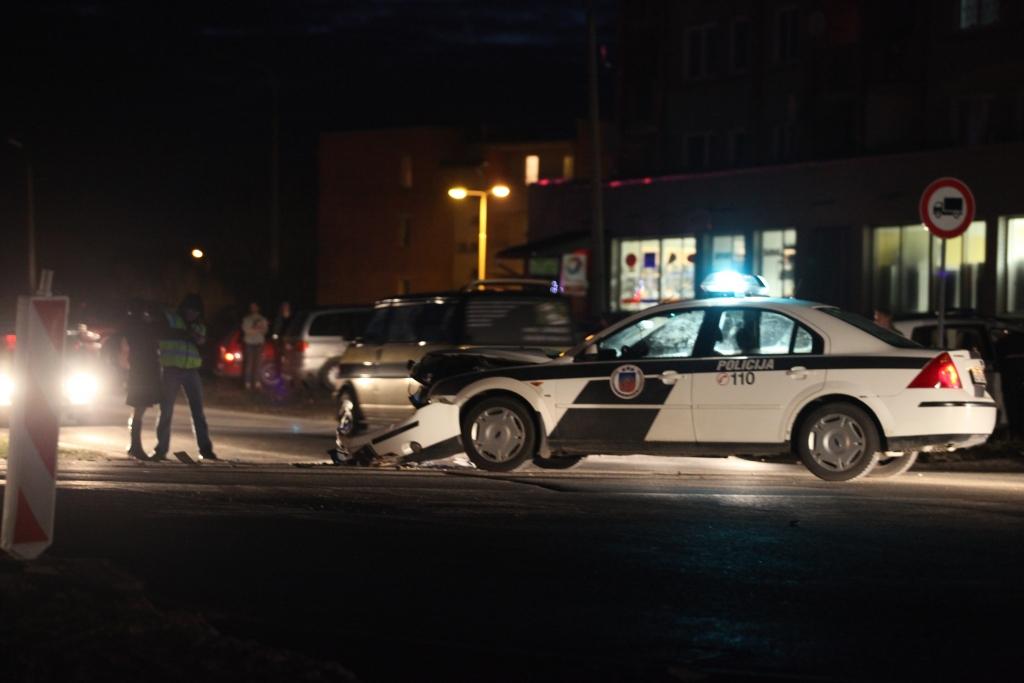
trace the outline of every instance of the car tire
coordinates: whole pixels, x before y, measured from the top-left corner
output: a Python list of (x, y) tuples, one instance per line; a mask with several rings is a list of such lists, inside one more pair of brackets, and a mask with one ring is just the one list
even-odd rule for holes
[(356, 435), (363, 430), (363, 420), (355, 391), (347, 387), (339, 393), (337, 408), (337, 434), (344, 437)]
[(870, 478), (890, 478), (898, 476), (910, 470), (916, 462), (918, 455), (917, 451), (905, 452), (904, 455), (895, 457), (881, 457), (876, 465), (869, 474)]
[(586, 456), (572, 456), (544, 458), (535, 456), (532, 461), (535, 466), (542, 469), (553, 470), (563, 470), (571, 468), (580, 463)]
[(281, 376), (278, 368), (276, 362), (272, 361), (264, 361), (259, 368), (259, 374), (260, 382), (263, 388), (269, 390), (277, 388), (281, 382)]
[(328, 361), (323, 365), (317, 375), (318, 388), (326, 390), (332, 394), (337, 391), (342, 381), (340, 375), (340, 360), (336, 358)]
[(871, 415), (851, 403), (828, 403), (814, 410), (802, 422), (796, 434), (796, 448), (801, 461), (816, 476), (825, 481), (838, 482), (852, 481), (868, 474), (878, 462), (880, 446), (880, 436)]
[(483, 399), (469, 407), (464, 413), (461, 427), (463, 444), (467, 455), (477, 468), (487, 471), (504, 472), (513, 470), (535, 455), (537, 440), (536, 428), (528, 407), (518, 399), (501, 396), (496, 396)]

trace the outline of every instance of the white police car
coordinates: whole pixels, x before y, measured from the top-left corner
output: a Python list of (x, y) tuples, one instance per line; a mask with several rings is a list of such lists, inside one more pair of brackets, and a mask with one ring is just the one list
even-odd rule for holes
[(983, 362), (963, 350), (935, 352), (833, 306), (798, 300), (742, 296), (657, 305), (611, 326), (557, 359), (526, 358), (521, 354), (447, 352), (428, 356), (412, 372), (424, 387), (414, 398), (419, 410), (402, 424), (369, 434), (338, 438), (339, 461), (392, 454), (420, 461), (464, 451), (479, 468), (506, 472), (529, 460), (544, 468), (568, 468), (589, 454), (727, 455), (796, 453), (811, 472), (828, 481), (848, 481), (867, 474), (894, 475), (907, 471), (921, 451), (954, 449), (984, 443), (994, 428), (997, 407), (985, 387)]

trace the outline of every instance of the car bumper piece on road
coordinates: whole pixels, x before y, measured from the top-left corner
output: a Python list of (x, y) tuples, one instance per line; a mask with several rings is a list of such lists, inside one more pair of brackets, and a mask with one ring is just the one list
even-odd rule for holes
[(411, 462), (419, 462), (447, 457), (463, 451), (458, 406), (433, 402), (420, 409), (408, 419), (398, 424), (350, 437), (338, 436), (335, 462), (367, 462), (377, 457), (392, 456)]

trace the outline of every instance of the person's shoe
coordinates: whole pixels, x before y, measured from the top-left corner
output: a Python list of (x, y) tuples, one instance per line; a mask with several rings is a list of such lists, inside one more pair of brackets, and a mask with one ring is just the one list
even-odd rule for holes
[(165, 453), (154, 452), (149, 458), (149, 460), (154, 461), (165, 461), (167, 458), (167, 454)]
[(150, 459), (146, 452), (140, 447), (132, 447), (126, 450), (128, 457), (143, 461), (146, 461)]
[(200, 453), (199, 460), (219, 460), (219, 457), (212, 451), (205, 453)]

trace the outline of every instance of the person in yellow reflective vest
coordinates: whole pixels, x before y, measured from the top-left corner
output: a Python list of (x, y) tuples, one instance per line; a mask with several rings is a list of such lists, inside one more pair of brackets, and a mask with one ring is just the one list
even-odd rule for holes
[(151, 460), (165, 460), (170, 447), (170, 433), (175, 402), (180, 390), (184, 389), (190, 408), (193, 428), (196, 438), (200, 459), (216, 460), (203, 407), (202, 388), (199, 370), (202, 364), (199, 347), (205, 343), (206, 329), (203, 319), (203, 303), (199, 294), (189, 294), (184, 298), (176, 311), (165, 311), (167, 327), (159, 342), (159, 358), (163, 373), (159, 420), (157, 426), (157, 445)]

